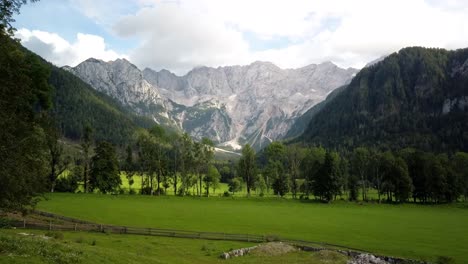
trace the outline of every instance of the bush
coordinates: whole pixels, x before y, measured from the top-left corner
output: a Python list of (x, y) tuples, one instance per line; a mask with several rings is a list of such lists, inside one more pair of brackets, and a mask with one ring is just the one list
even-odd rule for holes
[(4, 218), (0, 218), (0, 229), (3, 228), (10, 228), (12, 226), (11, 221), (11, 220)]
[(230, 197), (231, 195), (229, 191), (225, 191), (223, 194), (224, 197)]
[(136, 193), (137, 192), (133, 189), (130, 189), (129, 192), (130, 195), (135, 195)]

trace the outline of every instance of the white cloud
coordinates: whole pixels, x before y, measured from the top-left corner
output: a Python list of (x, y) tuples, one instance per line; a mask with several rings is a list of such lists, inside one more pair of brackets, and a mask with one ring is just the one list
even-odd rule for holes
[[(130, 60), (142, 68), (149, 67), (156, 69), (165, 68), (183, 74), (197, 65), (217, 66), (249, 63), (256, 60), (270, 61), (284, 68), (294, 68), (329, 60), (343, 67), (362, 67), (369, 61), (407, 46), (439, 47), (452, 49), (468, 47), (468, 1), (461, 0), (288, 0), (137, 0), (132, 2), (121, 0), (70, 0), (81, 13), (97, 22), (100, 26), (120, 36), (138, 39), (140, 43), (137, 48), (127, 51)], [(107, 60), (122, 56), (106, 48), (104, 40), (98, 36), (79, 34), (75, 43), (69, 43), (56, 34), (38, 31), (20, 30), (19, 34), (26, 46), (40, 51), (47, 58), (58, 64), (75, 64), (92, 56)], [(261, 51), (254, 47), (266, 47)], [(279, 41), (281, 45), (273, 45)]]
[[(369, 61), (407, 46), (422, 46), (454, 49), (468, 46), (468, 6), (467, 1), (455, 0), (447, 1), (425, 0), (359, 0), (355, 1), (341, 0), (279, 0), (275, 1), (263, 0), (252, 1), (248, 0), (225, 1), (221, 0), (175, 1), (141, 0), (145, 7), (135, 14), (122, 19), (113, 29), (121, 36), (140, 36), (143, 44), (130, 54), (130, 59), (142, 67), (167, 68), (181, 73), (198, 64), (213, 66), (231, 64), (248, 63), (255, 60), (264, 60), (271, 61), (282, 67), (299, 67), (312, 63), (317, 63), (330, 60), (344, 67), (362, 67)], [(286, 38), (290, 43), (284, 47), (267, 49), (260, 51), (252, 51), (247, 40), (243, 37), (246, 32), (253, 34), (258, 40), (265, 41)]]
[(130, 53), (130, 60), (140, 66), (158, 69), (164, 67), (176, 72), (182, 74), (194, 67), (200, 65), (217, 66), (222, 65), (248, 62), (248, 44), (243, 38), (241, 33), (207, 17), (201, 16), (191, 13), (184, 9), (172, 4), (168, 4), (155, 8), (144, 8), (134, 15), (123, 18), (115, 27), (116, 32), (122, 36), (139, 36), (143, 41), (140, 47)]
[(70, 43), (57, 34), (38, 30), (30, 30), (23, 28), (17, 31), (16, 35), (21, 41), (24, 46), (35, 52), (47, 60), (59, 66), (67, 65), (74, 66), (91, 57), (107, 61), (127, 57), (112, 50), (107, 49), (104, 39), (99, 36), (81, 33), (77, 33), (77, 37), (75, 43)]

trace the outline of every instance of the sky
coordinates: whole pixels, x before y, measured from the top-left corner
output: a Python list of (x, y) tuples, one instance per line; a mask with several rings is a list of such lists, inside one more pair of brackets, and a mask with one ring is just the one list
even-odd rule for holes
[(166, 69), (182, 76), (196, 66), (210, 66), (243, 65), (258, 61), (270, 61), (282, 68), (299, 68), (310, 64), (331, 61), (341, 67), (361, 68), (369, 62), (408, 46), (436, 47), (449, 49), (468, 48), (468, 0), (462, 0), (162, 0), (42, 0), (22, 7), (14, 25), (17, 29), (16, 35), (25, 46), (58, 66), (74, 66), (91, 57), (108, 61), (124, 57), (142, 69), (147, 67), (156, 70)]

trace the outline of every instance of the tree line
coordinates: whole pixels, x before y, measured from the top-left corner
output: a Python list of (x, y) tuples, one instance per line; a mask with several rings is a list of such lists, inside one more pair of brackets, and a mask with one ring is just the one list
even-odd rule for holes
[[(231, 180), (231, 185), (236, 186), (238, 181), (244, 182), (249, 195), (251, 190), (258, 190), (260, 194), (271, 188), (276, 195), (283, 196), (290, 193), (293, 198), (308, 199), (312, 198), (324, 201), (330, 201), (344, 197), (352, 201), (361, 200), (366, 201), (375, 200), (379, 202), (400, 202), (436, 203), (451, 202), (468, 197), (468, 153), (457, 152), (452, 155), (438, 154), (407, 148), (394, 152), (362, 147), (358, 147), (351, 151), (339, 152), (319, 147), (301, 147), (297, 145), (285, 145), (280, 142), (273, 142), (260, 153), (257, 158), (249, 146), (244, 147), (238, 173), (241, 178)], [(370, 190), (375, 190), (377, 197), (369, 197)], [(244, 164), (251, 164), (249, 169), (244, 169)], [(245, 163), (248, 161), (257, 160), (257, 162)]]

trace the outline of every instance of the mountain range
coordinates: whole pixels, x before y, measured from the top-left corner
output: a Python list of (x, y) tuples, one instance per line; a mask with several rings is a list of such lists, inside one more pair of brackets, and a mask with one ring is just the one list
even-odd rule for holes
[(230, 66), (214, 68), (198, 66), (183, 76), (178, 76), (166, 70), (156, 71), (147, 68), (142, 71), (125, 59), (106, 62), (95, 59), (89, 59), (74, 67), (64, 67), (64, 69), (74, 74), (95, 89), (118, 101), (126, 110), (141, 116), (150, 118), (156, 123), (186, 132), (196, 139), (207, 137), (220, 146), (237, 149), (247, 142), (259, 150), (271, 141), (285, 137), (297, 119), (322, 100), (335, 89), (349, 83), (358, 71), (352, 68), (342, 69), (330, 62), (314, 64), (298, 69), (282, 69), (271, 63), (258, 61), (246, 66)]

